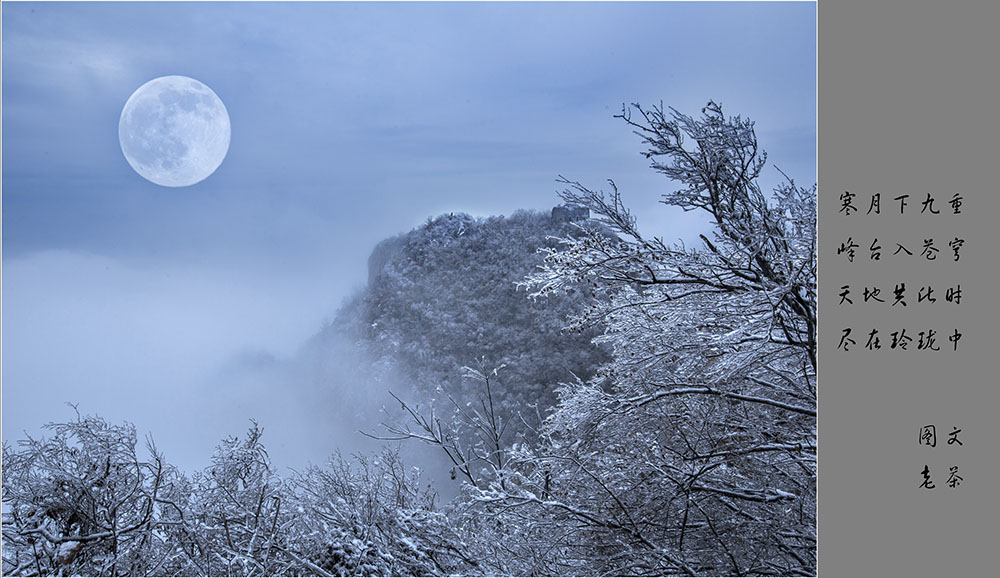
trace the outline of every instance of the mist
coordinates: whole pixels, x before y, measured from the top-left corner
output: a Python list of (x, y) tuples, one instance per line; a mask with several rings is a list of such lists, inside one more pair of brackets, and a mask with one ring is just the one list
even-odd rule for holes
[(261, 355), (274, 360), (292, 355), (304, 339), (317, 330), (322, 317), (316, 313), (330, 308), (321, 281), (191, 267), (145, 268), (99, 255), (55, 251), (6, 260), (4, 274), (5, 406), (19, 410), (4, 414), (5, 439), (21, 430), (34, 431), (40, 424), (70, 415), (57, 405), (66, 402), (78, 403), (83, 413), (100, 413), (109, 419), (134, 421), (139, 428), (153, 434), (166, 452), (188, 467), (205, 463), (217, 438), (243, 430), (228, 419), (234, 408), (225, 398), (239, 393), (237, 378), (251, 391), (268, 373), (255, 377), (232, 370)]
[[(368, 252), (382, 239), (408, 231), (434, 215), (460, 211), (483, 217), (558, 205), (559, 174), (597, 188), (613, 178), (645, 231), (695, 246), (708, 220), (665, 208), (657, 202), (671, 185), (649, 169), (638, 138), (615, 116), (626, 102), (671, 105), (693, 114), (710, 98), (760, 122), (760, 141), (788, 173), (810, 182), (815, 162), (813, 6), (686, 4), (388, 4), (16, 3), (3, 8), (3, 440), (10, 443), (75, 414), (64, 402), (151, 435), (169, 460), (189, 472), (206, 466), (219, 439), (244, 433), (253, 418), (263, 426), (272, 461), (282, 469), (323, 462), (333, 451), (368, 451), (379, 445), (356, 430), (377, 430), (388, 389), (406, 393), (410, 383), (366, 383), (351, 370), (371, 361), (354, 357), (349, 343), (325, 352), (321, 363), (305, 347), (349, 297), (365, 287)], [(140, 179), (123, 160), (115, 135), (120, 109), (135, 87), (163, 74), (187, 74), (209, 85), (225, 102), (232, 120), (232, 145), (218, 172), (196, 186), (167, 190)], [(709, 26), (730, 44), (706, 45), (690, 31)], [(775, 184), (781, 177), (770, 167), (762, 182)], [(658, 42), (666, 26), (675, 36), (667, 46)]]
[[(4, 405), (3, 436), (8, 442), (47, 435), (42, 424), (71, 420), (76, 414), (99, 415), (115, 423), (133, 422), (141, 436), (149, 435), (168, 461), (190, 473), (209, 467), (216, 445), (226, 436), (243, 436), (254, 421), (261, 426), (272, 463), (282, 474), (325, 463), (336, 451), (345, 456), (376, 452), (386, 444), (399, 448), (409, 465), (419, 467), (444, 497), (452, 496), (459, 486), (448, 479), (446, 457), (412, 440), (406, 444), (377, 441), (370, 436), (386, 433), (379, 424), (403, 419), (389, 391), (412, 398), (410, 384), (392, 379), (375, 384), (356, 370), (371, 363), (347, 341), (326, 341), (321, 350), (306, 345), (339, 306), (332, 288), (345, 281), (306, 273), (299, 276), (277, 275), (275, 270), (253, 272), (191, 267), (147, 268), (92, 254), (51, 251), (5, 261), (4, 300), (19, 306), (4, 309)], [(365, 271), (359, 268), (353, 290), (361, 290)]]

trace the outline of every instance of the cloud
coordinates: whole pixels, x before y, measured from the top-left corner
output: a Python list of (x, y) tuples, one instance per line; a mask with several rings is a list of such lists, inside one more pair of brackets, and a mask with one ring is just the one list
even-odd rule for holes
[[(711, 97), (756, 120), (771, 158), (803, 184), (812, 184), (814, 128), (814, 7), (773, 4), (603, 3), (583, 4), (461, 3), (17, 3), (3, 6), (4, 438), (62, 416), (59, 403), (71, 400), (114, 421), (133, 420), (187, 465), (201, 465), (221, 435), (241, 432), (255, 412), (267, 430), (290, 448), (308, 429), (293, 417), (301, 405), (334, 402), (272, 393), (292, 382), (282, 364), (364, 277), (367, 252), (381, 239), (407, 230), (440, 213), (510, 214), (517, 208), (547, 209), (557, 203), (558, 174), (597, 188), (613, 177), (645, 233), (693, 242), (708, 220), (672, 212), (657, 201), (672, 185), (648, 169), (638, 138), (612, 116), (623, 102), (659, 103), (695, 113)], [(166, 74), (186, 74), (207, 83), (224, 100), (232, 120), (232, 144), (226, 160), (213, 176), (193, 187), (165, 192), (131, 172), (117, 144), (117, 121), (126, 99), (141, 83)]]
[[(280, 277), (272, 271), (231, 271), (193, 266), (141, 266), (98, 255), (61, 251), (50, 251), (4, 260), (3, 293), (4, 298), (3, 431), (5, 439), (17, 438), (22, 430), (34, 431), (41, 424), (61, 417), (59, 403), (78, 402), (83, 412), (100, 414), (115, 421), (128, 420), (155, 434), (163, 447), (191, 464), (191, 456), (210, 451), (222, 433), (211, 420), (213, 416), (233, 414), (219, 397), (206, 395), (206, 389), (230, 361), (254, 350), (278, 357), (291, 355), (321, 325), (323, 313), (337, 304), (313, 279)], [(252, 415), (236, 411), (241, 422)]]

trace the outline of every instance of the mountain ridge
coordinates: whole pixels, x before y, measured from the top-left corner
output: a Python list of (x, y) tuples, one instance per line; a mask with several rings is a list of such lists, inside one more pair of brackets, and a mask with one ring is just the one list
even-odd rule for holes
[(462, 367), (481, 364), (488, 369), (503, 367), (498, 376), (503, 386), (499, 401), (506, 411), (533, 414), (535, 423), (556, 400), (554, 390), (558, 383), (590, 378), (600, 364), (608, 360), (606, 351), (591, 342), (600, 330), (571, 333), (563, 331), (572, 316), (581, 314), (590, 299), (589, 293), (532, 300), (516, 285), (543, 263), (539, 248), (557, 246), (558, 240), (578, 233), (581, 222), (596, 227), (585, 207), (559, 206), (548, 213), (520, 210), (510, 216), (474, 217), (461, 212), (441, 215), (408, 232), (385, 239), (374, 247), (368, 261), (368, 285), (344, 304), (333, 319), (308, 344), (314, 355), (327, 356), (330, 348), (349, 346), (354, 360), (367, 359), (359, 377), (372, 385), (398, 388), (401, 381), (424, 401), (446, 397), (469, 402), (462, 379)]

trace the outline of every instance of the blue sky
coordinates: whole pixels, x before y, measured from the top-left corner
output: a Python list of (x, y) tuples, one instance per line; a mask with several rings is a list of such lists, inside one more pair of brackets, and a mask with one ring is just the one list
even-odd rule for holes
[[(597, 188), (613, 178), (647, 232), (690, 242), (706, 223), (656, 204), (671, 184), (648, 169), (637, 138), (615, 115), (623, 102), (660, 103), (694, 114), (711, 98), (731, 113), (753, 117), (768, 158), (804, 185), (815, 182), (815, 3), (19, 3), (2, 6), (3, 437), (8, 440), (47, 421), (69, 417), (61, 401), (79, 402), (82, 411), (135, 422), (183, 465), (203, 464), (219, 437), (242, 430), (250, 414), (265, 410), (248, 401), (236, 410), (213, 389), (220, 373), (250, 355), (290, 356), (365, 281), (367, 253), (380, 239), (410, 229), (438, 213), (509, 214), (519, 208), (547, 210), (557, 203), (558, 174)], [(210, 86), (226, 104), (233, 137), (227, 158), (213, 176), (189, 188), (164, 188), (146, 181), (130, 169), (119, 148), (117, 126), (122, 107), (133, 90), (154, 77), (177, 74), (193, 77)], [(765, 185), (779, 180), (772, 167)]]

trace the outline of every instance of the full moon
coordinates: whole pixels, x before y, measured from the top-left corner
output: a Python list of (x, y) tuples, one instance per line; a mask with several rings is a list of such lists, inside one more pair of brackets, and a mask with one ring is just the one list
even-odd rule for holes
[(220, 165), (227, 154), (230, 142), (230, 121), (228, 113), (221, 99), (205, 84), (186, 76), (164, 76), (152, 80), (139, 87), (124, 104), (119, 123), (119, 138), (122, 151), (127, 161), (138, 174), (156, 184), (169, 187), (181, 187), (195, 184), (210, 176)]

